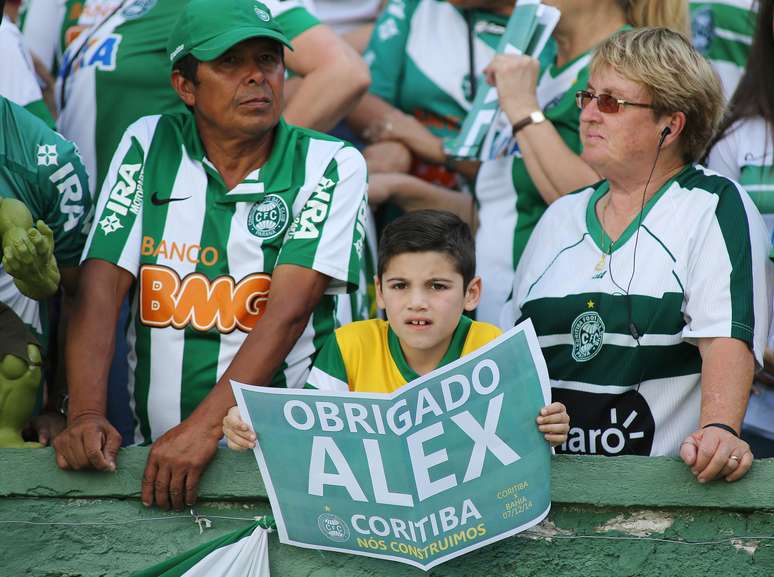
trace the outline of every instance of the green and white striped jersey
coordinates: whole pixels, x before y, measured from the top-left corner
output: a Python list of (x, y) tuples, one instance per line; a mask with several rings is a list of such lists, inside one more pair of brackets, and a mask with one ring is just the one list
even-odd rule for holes
[[(170, 85), (171, 69), (166, 47), (168, 36), (186, 0), (126, 0), (108, 3), (104, 0), (86, 0), (82, 17), (93, 20), (95, 12), (101, 15), (95, 24), (81, 33), (69, 46), (65, 52), (58, 82), (58, 91), (60, 113), (58, 124), (61, 133), (76, 142), (80, 149), (91, 177), (92, 193), (100, 190), (112, 156), (124, 132), (131, 123), (145, 115), (179, 112), (186, 109)], [(291, 39), (319, 22), (297, 3), (265, 0), (287, 37)]]
[(50, 128), (54, 128), (55, 124), (51, 115), (43, 100), (41, 89), (38, 83), (31, 54), (24, 42), (22, 35), (14, 23), (5, 18), (0, 25), (0, 53), (4, 59), (0, 70), (0, 95), (25, 108), (43, 120)]
[[(485, 289), (475, 315), (478, 320), (497, 324), (502, 308), (510, 293), (514, 271), (534, 228), (547, 207), (545, 202), (530, 177), (520, 152), (517, 148), (502, 158), (483, 162), (478, 173), (475, 189), (478, 204), (480, 225), (476, 233), (477, 265)], [(582, 149), (578, 132), (580, 112), (575, 101), (575, 91), (587, 88), (591, 53), (587, 53), (559, 68), (552, 64), (542, 72), (537, 89), (538, 102), (567, 146), (577, 154)]]
[(762, 117), (741, 119), (730, 127), (723, 138), (715, 144), (708, 157), (707, 164), (709, 168), (740, 183), (749, 194), (765, 220), (770, 237), (774, 230), (774, 146), (772, 130), (768, 122)]
[[(0, 95), (0, 197), (17, 199), (23, 202), (31, 212), (34, 222), (41, 218), (54, 232), (54, 254), (60, 267), (76, 267), (87, 235), (84, 229), (91, 209), (87, 175), (76, 147), (49, 128), (38, 118)], [(0, 301), (6, 304), (41, 337), (46, 333), (46, 315), (41, 315), (39, 302), (20, 294), (12, 279), (0, 266)], [(40, 340), (45, 345), (45, 337)]]
[(694, 47), (710, 61), (710, 63), (720, 78), (726, 100), (731, 98), (744, 71), (755, 31), (757, 0), (690, 0), (691, 29)]
[(135, 276), (127, 340), (129, 347), (129, 386), (137, 423), (136, 442), (149, 442), (186, 418), (214, 386), (265, 309), (270, 295), (272, 271), (281, 264), (291, 264), (313, 269), (331, 277), (331, 283), (303, 333), (272, 380), (274, 386), (302, 387), (316, 352), (334, 329), (335, 294), (358, 287), (366, 213), (366, 171), (364, 159), (356, 149), (332, 137), (279, 122), (270, 159), (230, 191), (206, 157), (191, 113), (145, 117), (132, 124), (119, 145), (100, 193), (97, 212), (84, 252), (84, 259), (97, 258), (117, 264)]
[(434, 0), (390, 0), (377, 21), (364, 57), (369, 64), (372, 78), (371, 92), (403, 111), (416, 117), (436, 135), (443, 137), (456, 135), (471, 106), (469, 30), (473, 33), (473, 60), (476, 74), (480, 74), (494, 56), (499, 41), (509, 18), (479, 9), (461, 10), (444, 1)]
[(609, 189), (606, 181), (559, 199), (549, 207), (530, 240), (515, 276), (513, 310), (515, 319), (531, 318), (547, 363), (554, 399), (565, 403), (572, 420), (568, 441), (557, 450), (564, 453), (675, 455), (683, 438), (698, 428), (701, 396), (700, 381), (702, 364), (696, 339), (728, 336), (746, 342), (761, 365), (768, 329), (770, 300), (767, 292), (768, 242), (765, 226), (748, 195), (734, 182), (698, 165), (686, 167), (645, 205), (640, 228), (636, 218), (613, 244), (598, 220), (595, 207)]

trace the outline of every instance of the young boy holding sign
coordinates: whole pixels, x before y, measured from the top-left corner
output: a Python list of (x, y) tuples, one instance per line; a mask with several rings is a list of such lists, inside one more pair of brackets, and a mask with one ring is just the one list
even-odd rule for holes
[[(499, 336), (502, 331), (493, 325), (470, 320), (462, 312), (474, 310), (478, 304), (482, 289), (480, 277), (475, 276), (475, 246), (469, 226), (450, 213), (432, 210), (410, 212), (385, 227), (379, 248), (379, 262), (376, 286), (378, 307), (385, 309), (388, 321), (376, 319), (351, 323), (336, 330), (319, 353), (308, 379), (308, 387), (322, 390), (390, 393), (416, 378), (474, 351)], [(569, 418), (563, 404), (556, 402), (541, 409), (537, 419), (538, 427), (552, 446), (564, 443), (569, 429)], [(229, 448), (243, 450), (255, 447), (255, 434), (240, 417), (235, 405), (222, 422)]]

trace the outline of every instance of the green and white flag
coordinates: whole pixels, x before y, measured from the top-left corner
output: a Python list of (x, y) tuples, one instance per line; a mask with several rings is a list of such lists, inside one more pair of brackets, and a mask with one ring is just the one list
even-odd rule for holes
[(307, 548), (342, 552), (404, 562), (424, 570), (524, 530), (541, 521), (550, 510), (550, 448), (534, 422), (540, 408), (550, 401), (548, 373), (531, 321), (526, 321), (477, 351), (411, 382), (392, 394), (340, 393), (255, 387), (231, 382), (242, 416), (256, 431), (259, 442), (254, 452), (266, 487), (281, 542)]
[[(510, 138), (510, 131), (505, 138), (500, 134), (503, 126), (496, 88), (487, 84), (482, 74), (478, 80), (476, 96), (472, 107), (466, 118), (458, 135), (445, 144), (445, 153), (456, 158), (474, 158), (484, 160), (494, 158), (502, 153), (508, 146)], [(497, 49), (497, 54), (525, 54), (536, 58), (545, 46), (560, 17), (560, 12), (555, 8), (541, 4), (539, 0), (520, 0), (512, 13)], [(511, 124), (506, 122), (508, 129)]]
[(149, 568), (132, 574), (131, 577), (269, 577), (268, 542), (268, 530), (264, 521), (257, 521), (246, 528), (232, 532)]

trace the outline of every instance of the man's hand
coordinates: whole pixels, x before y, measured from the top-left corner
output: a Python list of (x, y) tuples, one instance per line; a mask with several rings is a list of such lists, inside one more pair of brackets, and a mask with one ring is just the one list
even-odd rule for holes
[(55, 438), (53, 444), (56, 454), (57, 465), (63, 469), (79, 470), (85, 468), (92, 468), (102, 471), (116, 471), (116, 456), (122, 440), (120, 435), (104, 416), (93, 414), (85, 414), (75, 418), (69, 423), (67, 428)]
[(197, 498), (198, 484), (201, 476), (216, 453), (219, 437), (190, 418), (168, 431), (154, 442), (149, 455), (142, 481), (142, 503), (149, 507), (154, 504), (166, 509), (171, 507), (177, 510), (195, 504)]
[(500, 106), (506, 114), (511, 123), (515, 123), (529, 115), (530, 113), (541, 109), (538, 103), (536, 95), (536, 88), (540, 65), (538, 60), (524, 55), (497, 54), (484, 71), (488, 84), (496, 86), (498, 94)]
[(19, 228), (13, 228), (5, 233), (2, 240), (3, 250), (2, 266), (12, 276), (17, 287), (21, 293), (30, 298), (38, 300), (44, 299), (55, 293), (59, 285), (60, 275), (53, 253), (54, 241), (53, 232), (42, 220), (38, 220), (36, 226), (27, 229)]
[(372, 142), (378, 142), (395, 141), (403, 143), (414, 155), (428, 162), (441, 164), (446, 160), (442, 139), (434, 135), (414, 116), (395, 110), (384, 118), (381, 122), (371, 125), (364, 136)]
[(753, 455), (748, 444), (730, 433), (715, 427), (710, 427), (696, 431), (688, 436), (680, 446), (680, 456), (689, 467), (700, 483), (705, 483), (722, 476), (726, 481), (733, 482), (744, 476), (751, 467), (753, 460)]

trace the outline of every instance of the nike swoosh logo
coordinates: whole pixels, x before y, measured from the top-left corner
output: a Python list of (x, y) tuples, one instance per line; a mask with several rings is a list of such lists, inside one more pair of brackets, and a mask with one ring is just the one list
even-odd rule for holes
[(171, 198), (159, 198), (158, 192), (154, 192), (151, 197), (151, 201), (153, 205), (158, 206), (166, 205), (171, 202), (187, 200), (187, 199), (191, 198), (190, 196), (186, 197)]

